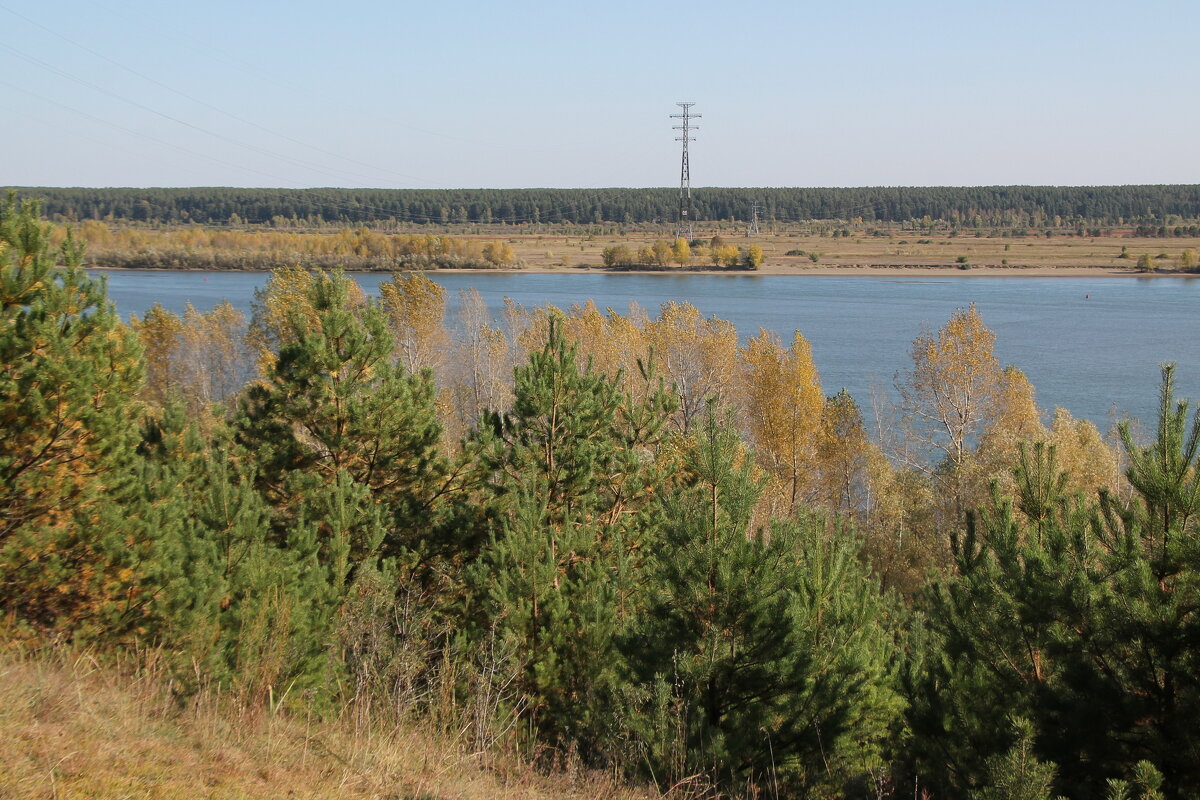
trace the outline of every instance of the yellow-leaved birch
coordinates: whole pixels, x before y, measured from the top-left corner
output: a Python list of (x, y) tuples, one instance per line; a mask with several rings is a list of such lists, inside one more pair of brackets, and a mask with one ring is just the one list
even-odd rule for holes
[(177, 355), (176, 378), (181, 393), (193, 418), (201, 418), (211, 410), (212, 404), (228, 401), (253, 377), (254, 361), (246, 342), (247, 323), (245, 314), (226, 300), (207, 312), (200, 312), (189, 303), (185, 310)]
[(141, 392), (141, 399), (160, 407), (165, 404), (174, 389), (176, 380), (174, 368), (183, 323), (180, 317), (156, 302), (142, 318), (132, 317), (130, 324), (138, 337), (144, 351), (145, 379)]
[(669, 302), (662, 306), (658, 317), (645, 325), (646, 340), (658, 375), (676, 388), (678, 403), (675, 422), (683, 433), (689, 432), (694, 421), (702, 416), (709, 401), (714, 401), (718, 406), (727, 404), (738, 375), (738, 344), (736, 328), (727, 321), (716, 318), (705, 318), (696, 307), (688, 303)]
[(449, 432), (461, 436), (476, 425), (483, 409), (503, 411), (510, 407), (512, 395), (512, 373), (509, 339), (502, 330), (494, 326), (485, 302), (476, 289), (459, 291), (458, 334), (455, 341), (455, 356), (450, 360), (445, 373), (446, 385), (451, 397), (450, 412), (445, 420)]
[(444, 326), (445, 314), (445, 289), (421, 273), (394, 274), (392, 280), (380, 284), (380, 303), (386, 313), (395, 344), (398, 359), (411, 374), (427, 368), (438, 374), (448, 342), (448, 337)]
[(751, 339), (741, 353), (745, 411), (754, 447), (761, 463), (784, 487), (791, 507), (803, 500), (811, 499), (815, 475), (818, 471), (817, 456), (823, 429), (824, 398), (808, 341), (797, 331), (794, 335), (790, 350), (785, 349), (776, 333), (760, 329), (759, 335)]
[(1076, 420), (1067, 409), (1057, 408), (1054, 412), (1050, 428), (1049, 440), (1055, 447), (1058, 466), (1068, 475), (1067, 490), (1082, 493), (1090, 498), (1102, 490), (1118, 493), (1125, 485), (1117, 452), (1104, 439), (1094, 424), (1087, 420)]
[(868, 515), (875, 495), (873, 483), (874, 472), (886, 466), (886, 460), (877, 446), (868, 438), (858, 406), (848, 392), (844, 389), (824, 402), (817, 452), (817, 462), (820, 470), (819, 487), (821, 504), (840, 514)]
[[(969, 457), (972, 443), (995, 414), (999, 403), (1002, 369), (994, 353), (995, 336), (984, 324), (973, 303), (969, 308), (957, 310), (937, 334), (924, 333), (912, 345), (913, 368), (897, 384), (909, 431), (924, 448), (941, 453), (951, 470), (957, 470)], [(934, 472), (938, 465), (925, 465), (925, 471)]]

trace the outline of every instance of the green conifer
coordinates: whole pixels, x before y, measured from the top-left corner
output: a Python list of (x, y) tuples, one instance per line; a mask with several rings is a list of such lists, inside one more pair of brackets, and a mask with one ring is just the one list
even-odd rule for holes
[[(271, 531), (271, 509), (256, 490), (253, 471), (234, 454), (227, 431), (216, 431), (213, 441), (203, 442), (194, 421), (185, 419), (180, 405), (173, 405), (147, 431), (142, 485), (147, 488), (138, 512), (154, 545), (146, 567), (146, 593), (154, 599), (144, 638), (164, 648), (182, 692), (208, 685), (233, 690), (244, 702), (260, 706), (289, 699), (324, 699), (337, 691), (330, 651), (339, 606), (344, 598), (351, 529), (367, 526), (376, 540), (383, 535), (377, 507), (365, 497), (365, 489), (343, 478), (305, 502), (300, 516), (281, 541)], [(336, 535), (319, 535), (319, 524)]]
[[(438, 499), (446, 488), (446, 466), (438, 451), (440, 429), (435, 416), (432, 376), (408, 374), (394, 359), (392, 338), (382, 311), (374, 304), (352, 307), (348, 300), (351, 280), (337, 273), (320, 276), (311, 284), (309, 302), (316, 315), (316, 326), (298, 311), (291, 316), (291, 330), (262, 383), (249, 388), (234, 424), (238, 442), (249, 450), (257, 467), (257, 480), (275, 511), (276, 529), (285, 530), (301, 516), (305, 499), (329, 491), (346, 478), (364, 487), (387, 514), (389, 530), (380, 543), (355, 534), (349, 544), (352, 564), (372, 556), (376, 547), (390, 557), (415, 546), (431, 527)], [(312, 520), (322, 528), (330, 527), (322, 520)]]
[(605, 718), (611, 715), (611, 701), (621, 669), (615, 640), (633, 615), (634, 580), (650, 522), (651, 501), (663, 478), (656, 466), (656, 455), (672, 402), (652, 375), (644, 375), (650, 386), (643, 400), (635, 401), (620, 390), (621, 377), (609, 377), (577, 363), (575, 347), (567, 344), (557, 326), (552, 324), (547, 344), (516, 372), (512, 412), (488, 415), (474, 445), (485, 477), (489, 536), (468, 576), (479, 600), (478, 636), (496, 634), (504, 651), (516, 654), (517, 703), (538, 738), (555, 746), (570, 748), (596, 742)]
[(1142, 761), (1136, 765), (1132, 782), (1115, 779), (1111, 779), (1108, 784), (1108, 793), (1105, 800), (1163, 800), (1164, 796), (1160, 789), (1162, 784), (1162, 775), (1149, 761)]
[(994, 722), (1007, 716), (1025, 717), (1033, 725), (1038, 756), (1058, 765), (1057, 790), (1071, 797), (1102, 797), (1109, 781), (1129, 778), (1141, 761), (1152, 758), (1161, 772), (1164, 796), (1185, 797), (1200, 779), (1199, 740), (1194, 722), (1200, 711), (1200, 631), (1193, 611), (1200, 606), (1200, 547), (1196, 534), (1197, 488), (1196, 462), (1200, 422), (1187, 423), (1187, 404), (1173, 402), (1173, 368), (1164, 368), (1157, 433), (1146, 447), (1134, 441), (1127, 424), (1121, 428), (1130, 463), (1127, 476), (1136, 493), (1129, 503), (1107, 494), (1090, 503), (1063, 496), (1051, 449), (1026, 450), (1015, 472), (1020, 517), (1009, 499), (996, 497), (991, 508), (976, 515), (953, 547), (957, 574), (938, 583), (927, 598), (932, 647), (907, 690), (912, 703), (909, 719), (922, 770), (935, 790), (960, 794), (986, 781), (987, 759), (1006, 752), (1014, 743)]
[(106, 297), (103, 282), (89, 278), (80, 266), (82, 252), (72, 239), (56, 254), (36, 204), (19, 203), (11, 196), (0, 213), (0, 609), (25, 628), (79, 633), (117, 632), (131, 624), (127, 603), (135, 577), (137, 541), (130, 541), (121, 515), (105, 512), (129, 491), (130, 466), (137, 427), (129, 425), (142, 375), (137, 339), (123, 326)]
[(971, 793), (972, 800), (1054, 800), (1051, 790), (1055, 772), (1054, 765), (1040, 762), (1033, 753), (1033, 729), (1028, 720), (1018, 718), (1013, 721), (1012, 726), (1016, 734), (1016, 739), (1011, 749), (1003, 755), (989, 758), (987, 764), (988, 773), (985, 788)]
[(664, 500), (662, 536), (645, 582), (648, 610), (626, 650), (652, 700), (641, 719), (634, 721), (654, 773), (679, 779), (699, 772), (729, 788), (750, 784), (786, 794), (833, 786), (881, 767), (879, 745), (900, 706), (889, 679), (896, 648), (886, 622), (886, 605), (873, 578), (858, 560), (855, 537), (845, 530), (829, 535), (820, 519), (774, 521), (768, 529), (752, 530), (751, 519), (762, 485), (734, 431), (710, 411), (687, 456), (690, 486)]

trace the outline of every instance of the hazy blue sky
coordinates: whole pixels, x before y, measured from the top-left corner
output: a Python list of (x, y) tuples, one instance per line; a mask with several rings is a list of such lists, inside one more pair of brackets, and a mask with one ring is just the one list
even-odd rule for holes
[(1010, 0), (810, 2), (569, 2), (373, 2), (369, 0), (262, 2), (0, 2), (0, 98), (7, 117), (0, 129), (0, 184), (114, 186), (237, 185), (241, 186), (520, 187), (670, 186), (679, 183), (679, 148), (669, 117), (679, 100), (693, 101), (702, 117), (691, 152), (692, 185), (751, 186), (1200, 183), (1200, 40), (1200, 0), (1145, 0), (1139, 3)]

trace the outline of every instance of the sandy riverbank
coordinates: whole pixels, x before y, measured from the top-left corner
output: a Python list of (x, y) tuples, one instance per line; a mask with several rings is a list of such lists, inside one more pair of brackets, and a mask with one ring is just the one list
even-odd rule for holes
[[(494, 274), (543, 274), (572, 275), (601, 273), (675, 276), (682, 275), (720, 275), (751, 276), (756, 275), (865, 277), (884, 278), (937, 278), (941, 279), (1010, 277), (1019, 278), (1102, 278), (1117, 277), (1146, 278), (1167, 277), (1200, 279), (1200, 274), (1163, 271), (1153, 273), (1141, 272), (1134, 269), (1093, 266), (975, 266), (966, 270), (951, 266), (882, 265), (814, 265), (774, 264), (766, 263), (756, 271), (694, 268), (632, 269), (612, 269), (582, 265), (569, 267), (537, 265), (516, 269), (452, 269), (430, 270), (429, 273)], [(191, 271), (204, 272), (266, 272), (270, 270), (236, 270), (170, 267), (160, 268), (139, 267), (135, 268), (88, 265), (89, 270), (118, 270), (157, 272)], [(387, 270), (370, 270), (376, 272), (387, 272)]]
[(683, 270), (670, 268), (651, 270), (628, 269), (614, 270), (598, 267), (533, 266), (517, 270), (438, 270), (442, 272), (474, 273), (479, 272), (519, 274), (559, 274), (563, 275), (597, 273), (659, 275), (774, 275), (909, 278), (939, 278), (1018, 277), (1022, 278), (1041, 277), (1094, 278), (1121, 277), (1149, 278), (1154, 277), (1189, 277), (1200, 278), (1200, 275), (1168, 272), (1148, 273), (1133, 269), (1090, 266), (1008, 266), (1004, 267), (976, 266), (966, 270), (951, 266), (880, 265), (809, 265), (764, 263), (757, 271), (688, 268)]

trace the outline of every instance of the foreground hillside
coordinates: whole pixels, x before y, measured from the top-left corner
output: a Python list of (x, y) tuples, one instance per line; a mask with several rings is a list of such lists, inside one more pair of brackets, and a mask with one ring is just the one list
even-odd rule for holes
[(210, 693), (181, 706), (172, 696), (168, 685), (151, 671), (132, 676), (99, 664), (89, 655), (64, 653), (40, 658), (0, 657), (0, 796), (7, 800), (88, 798), (96, 800), (215, 798), (346, 798), (630, 798), (651, 796), (616, 786), (602, 775), (574, 771), (546, 778), (512, 761), (506, 764), (472, 755), (451, 737), (437, 737), (408, 725), (388, 726), (347, 709), (340, 720), (330, 722), (242, 709)]

